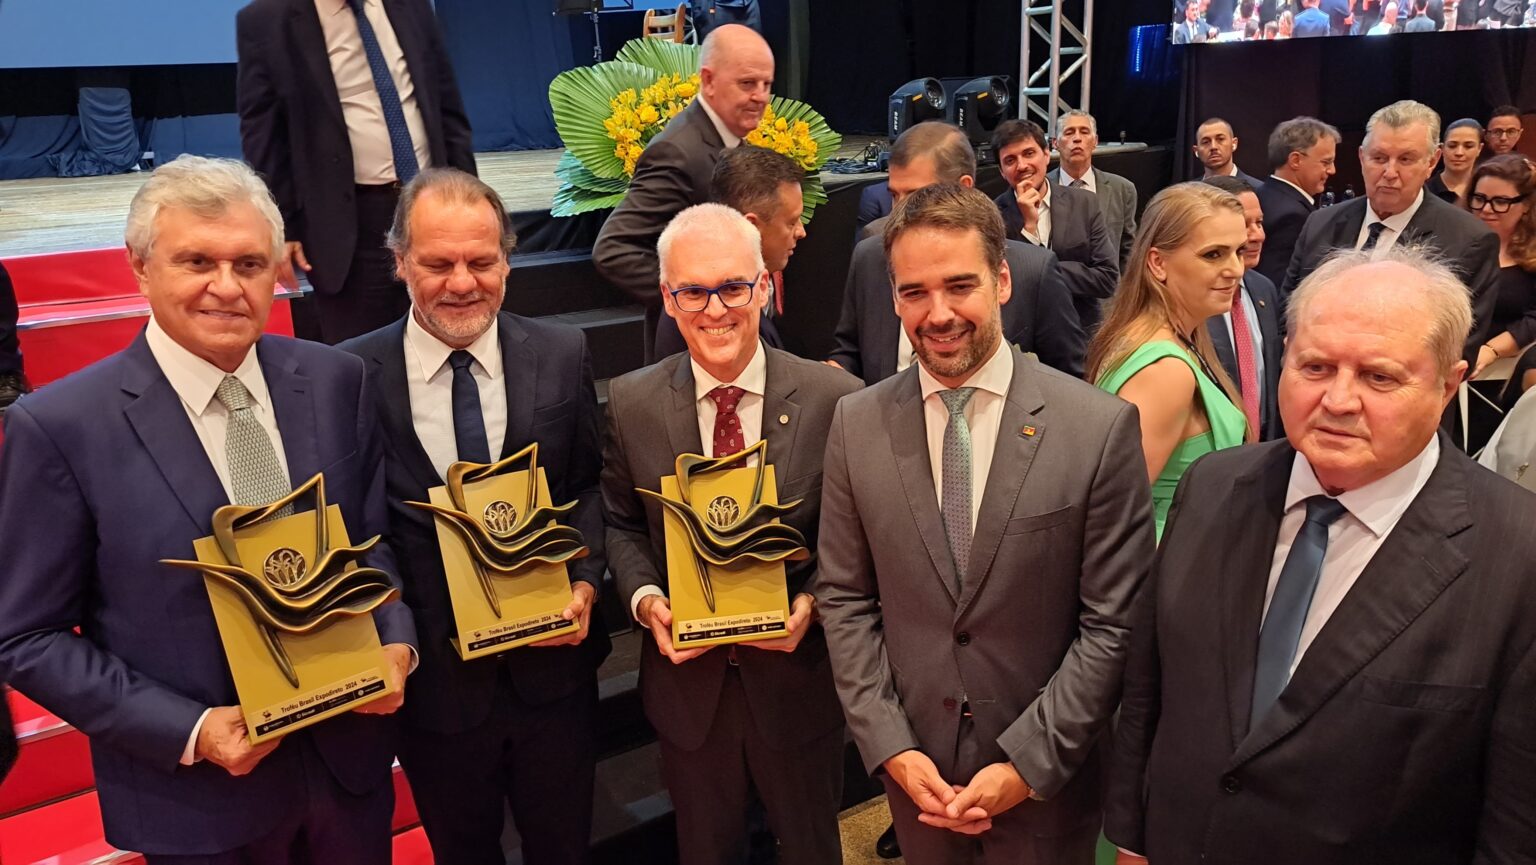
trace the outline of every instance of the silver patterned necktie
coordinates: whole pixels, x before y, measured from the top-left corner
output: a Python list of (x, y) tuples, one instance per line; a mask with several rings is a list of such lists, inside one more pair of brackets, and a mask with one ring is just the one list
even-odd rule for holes
[(272, 441), (252, 411), (250, 393), (242, 382), (233, 375), (226, 375), (217, 388), (216, 397), (228, 410), (225, 450), (234, 505), (266, 505), (287, 495), (292, 489), (285, 469), (278, 460)]
[(965, 387), (938, 391), (949, 413), (943, 439), (942, 457), (941, 512), (957, 576), (957, 592), (963, 588), (972, 540), (972, 443), (970, 430), (964, 411), (977, 388)]

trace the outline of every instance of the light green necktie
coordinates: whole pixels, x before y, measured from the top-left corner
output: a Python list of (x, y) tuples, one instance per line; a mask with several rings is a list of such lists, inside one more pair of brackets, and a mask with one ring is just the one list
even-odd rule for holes
[(949, 415), (944, 434), (942, 451), (941, 512), (957, 575), (957, 591), (963, 588), (972, 540), (972, 443), (970, 429), (963, 410), (977, 390), (973, 386), (940, 391), (939, 395), (948, 409)]
[(216, 397), (226, 408), (229, 415), (225, 444), (226, 455), (234, 505), (266, 505), (288, 494), (292, 488), (285, 469), (278, 459), (272, 441), (252, 411), (250, 393), (242, 382), (233, 375), (226, 375), (217, 388)]

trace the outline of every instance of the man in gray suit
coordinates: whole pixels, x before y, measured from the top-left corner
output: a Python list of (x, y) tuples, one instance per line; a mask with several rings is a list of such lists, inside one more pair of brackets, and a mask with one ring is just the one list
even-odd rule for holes
[(1099, 771), (1094, 747), (1119, 702), (1130, 606), (1154, 553), (1151, 504), (1136, 408), (1021, 355), (1001, 339), (1001, 306), (1011, 291), (1000, 214), (984, 193), (941, 184), (915, 193), (895, 212), (886, 239), (903, 327), (917, 349), (919, 364), (840, 402), (827, 442), (816, 594), (846, 716), (867, 768), (885, 783), (902, 851), (908, 863), (1092, 863), (1099, 826)]
[(775, 66), (771, 47), (754, 31), (737, 23), (715, 28), (705, 40), (700, 53), (700, 92), (693, 102), (644, 148), (625, 198), (606, 220), (593, 247), (593, 264), (603, 277), (646, 307), (644, 333), (646, 362), (655, 362), (654, 339), (662, 308), (658, 291), (657, 239), (672, 217), (689, 206), (709, 201), (712, 173), (722, 151), (735, 148), (759, 123), (770, 100)]
[[(855, 247), (829, 361), (873, 384), (908, 368), (916, 357), (893, 309), (890, 276), (882, 236), (890, 215), (874, 220), (865, 230), (872, 232)], [(1055, 253), (1019, 239), (1006, 242), (1005, 251), (1012, 283), (1011, 301), (1002, 308), (1004, 338), (1024, 352), (1037, 354), (1043, 363), (1074, 376), (1082, 376), (1086, 341), (1072, 301), (1072, 295)], [(897, 140), (892, 150), (889, 187), (897, 204), (914, 192), (940, 182), (973, 186), (977, 158), (967, 138), (955, 125), (931, 120), (909, 128)]]
[(636, 492), (636, 486), (656, 491), (680, 454), (726, 455), (765, 440), (780, 502), (803, 502), (782, 520), (803, 533), (814, 551), (817, 532), (823, 450), (835, 403), (861, 386), (851, 375), (762, 345), (757, 328), (769, 294), (757, 228), (725, 205), (705, 203), (681, 212), (657, 242), (665, 310), (676, 320), (689, 351), (611, 381), (602, 486), (607, 515), (609, 564), (625, 603), (653, 639), (643, 640), (639, 683), (645, 710), (660, 739), (663, 774), (675, 808), (682, 864), (715, 865), (739, 861), (744, 854), (749, 788), (757, 790), (786, 862), (832, 865), (842, 862), (837, 817), (841, 790), (844, 725), (832, 680), (825, 638), (814, 616), (815, 557), (786, 564), (791, 605), (787, 637), (717, 648), (679, 648), (673, 645), (661, 506)]
[(1366, 863), (1529, 863), (1536, 848), (1536, 727), (1530, 711), (1536, 696), (1535, 496), (1461, 454), (1436, 427), (1469, 367), (1460, 354), (1473, 319), (1466, 288), (1452, 268), (1421, 251), (1396, 246), (1377, 259), (1368, 251), (1342, 252), (1310, 275), (1290, 298), (1287, 354), (1279, 392), (1288, 440), (1224, 450), (1195, 462), (1179, 486), (1152, 576), (1138, 601), (1107, 802), (1106, 833), (1112, 841), (1161, 865), (1354, 865)]
[(1051, 181), (1065, 187), (1082, 189), (1095, 194), (1111, 240), (1118, 250), (1118, 262), (1122, 265), (1128, 259), (1136, 230), (1136, 217), (1138, 198), (1136, 187), (1124, 177), (1093, 167), (1092, 159), (1099, 142), (1095, 118), (1086, 111), (1069, 111), (1059, 119), (1056, 146), (1060, 160), (1059, 166), (1048, 174)]

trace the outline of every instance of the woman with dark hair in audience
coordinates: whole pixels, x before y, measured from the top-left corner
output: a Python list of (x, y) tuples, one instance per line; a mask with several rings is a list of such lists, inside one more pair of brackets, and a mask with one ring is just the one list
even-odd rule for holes
[[(1479, 349), (1474, 375), (1501, 358), (1516, 356), (1536, 342), (1536, 165), (1522, 155), (1510, 154), (1489, 159), (1476, 168), (1466, 206), (1500, 237), (1500, 270), (1495, 284), (1496, 298), (1490, 333), (1496, 334)], [(1525, 372), (1536, 367), (1536, 352), (1527, 352), (1522, 357), (1501, 401), (1508, 407), (1536, 381), (1536, 376), (1526, 377)]]
[(1230, 309), (1244, 273), (1241, 251), (1246, 239), (1244, 211), (1237, 197), (1205, 183), (1178, 184), (1161, 191), (1149, 204), (1106, 319), (1090, 345), (1087, 379), (1138, 406), (1145, 455), (1152, 487), (1156, 528), (1159, 538), (1177, 485), (1190, 463), (1206, 453), (1252, 440), (1232, 382), (1217, 359), (1205, 321)]
[(1483, 127), (1476, 119), (1464, 118), (1451, 123), (1445, 130), (1441, 154), (1442, 170), (1428, 181), (1425, 188), (1428, 193), (1435, 195), (1448, 203), (1460, 205), (1464, 204), (1477, 160), (1483, 149)]

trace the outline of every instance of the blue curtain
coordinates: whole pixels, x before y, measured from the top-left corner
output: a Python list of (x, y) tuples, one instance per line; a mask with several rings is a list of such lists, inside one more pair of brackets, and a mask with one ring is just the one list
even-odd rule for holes
[(549, 83), (558, 73), (575, 66), (570, 18), (552, 15), (555, 3), (551, 0), (436, 0), (435, 6), (471, 124), (475, 151), (498, 151), (560, 147), (547, 94)]

